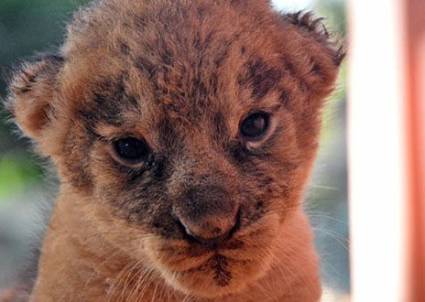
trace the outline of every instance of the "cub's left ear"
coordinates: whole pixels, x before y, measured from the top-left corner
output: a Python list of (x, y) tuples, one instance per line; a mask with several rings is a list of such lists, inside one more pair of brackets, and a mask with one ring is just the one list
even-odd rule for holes
[(324, 18), (319, 18), (315, 17), (313, 13), (308, 11), (306, 12), (300, 11), (295, 13), (283, 14), (282, 16), (284, 21), (297, 27), (300, 32), (314, 39), (323, 46), (324, 50), (327, 51), (333, 60), (333, 63), (337, 66), (339, 66), (343, 60), (345, 56), (345, 49), (343, 45), (338, 45), (338, 41), (334, 41), (323, 23)]
[(25, 135), (36, 141), (40, 141), (44, 129), (50, 124), (53, 114), (53, 104), (56, 92), (59, 72), (62, 68), (64, 60), (61, 56), (53, 55), (43, 55), (33, 62), (23, 64), (13, 77), (9, 87), (9, 96), (6, 105), (7, 109), (15, 119), (18, 125)]
[(296, 13), (281, 14), (281, 18), (286, 27), (295, 31), (299, 37), (294, 40), (299, 42), (298, 48), (303, 61), (309, 61), (303, 74), (303, 80), (306, 85), (314, 91), (320, 97), (328, 94), (332, 88), (339, 68), (345, 56), (345, 49), (344, 45), (330, 34), (323, 23), (323, 18), (314, 17), (314, 13), (301, 11)]

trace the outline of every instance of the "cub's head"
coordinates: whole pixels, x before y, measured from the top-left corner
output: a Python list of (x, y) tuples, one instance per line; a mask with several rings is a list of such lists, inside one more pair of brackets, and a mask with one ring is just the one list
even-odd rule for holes
[(316, 150), (320, 123), (320, 111), (324, 98), (332, 89), (341, 56), (320, 23), (308, 14), (283, 15), (273, 11), (267, 1), (207, 0), (186, 1), (182, 0), (134, 1), (105, 0), (96, 2), (90, 7), (80, 11), (69, 27), (66, 42), (58, 55), (47, 55), (23, 66), (12, 81), (8, 106), (23, 132), (35, 142), (40, 153), (50, 157), (57, 166), (63, 187), (73, 191), (104, 214), (91, 213), (94, 223), (106, 224), (104, 216), (108, 216), (108, 229), (99, 226), (99, 235), (114, 243), (120, 236), (120, 248), (136, 259), (143, 259), (175, 289), (202, 297), (214, 297), (237, 291), (264, 274), (272, 263), (276, 244), (285, 221), (298, 207)]

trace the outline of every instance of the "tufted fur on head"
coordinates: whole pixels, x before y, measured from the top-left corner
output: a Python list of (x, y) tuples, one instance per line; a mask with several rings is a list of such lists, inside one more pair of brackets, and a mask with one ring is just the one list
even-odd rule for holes
[[(343, 51), (335, 45), (319, 19), (313, 19), (312, 14), (281, 14), (272, 10), (269, 1), (208, 0), (124, 0), (102, 0), (80, 10), (68, 28), (67, 39), (59, 54), (43, 56), (34, 62), (23, 65), (11, 82), (8, 107), (23, 132), (37, 143), (37, 150), (55, 163), (61, 179), (61, 190), (43, 247), (37, 282), (32, 296), (35, 301), (184, 301), (316, 301), (320, 295), (317, 261), (312, 242), (311, 230), (300, 205), (317, 148), (323, 99), (332, 91)], [(136, 163), (127, 161), (120, 155), (119, 146), (129, 144), (129, 139), (143, 151), (143, 158)], [(264, 133), (254, 139), (243, 134), (246, 121), (259, 116), (253, 126), (263, 126)]]

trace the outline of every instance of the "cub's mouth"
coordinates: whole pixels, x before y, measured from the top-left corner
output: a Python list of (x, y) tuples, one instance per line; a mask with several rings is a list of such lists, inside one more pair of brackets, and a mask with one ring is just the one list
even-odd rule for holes
[(187, 234), (183, 240), (171, 240), (155, 236), (146, 238), (145, 251), (154, 268), (159, 271), (166, 283), (185, 294), (206, 298), (211, 298), (223, 296), (242, 291), (246, 286), (262, 277), (270, 268), (274, 255), (274, 240), (278, 232), (278, 215), (267, 215), (247, 227), (243, 227), (246, 222), (239, 211), (235, 226), (229, 233), (222, 236), (207, 240), (203, 238), (197, 238)]

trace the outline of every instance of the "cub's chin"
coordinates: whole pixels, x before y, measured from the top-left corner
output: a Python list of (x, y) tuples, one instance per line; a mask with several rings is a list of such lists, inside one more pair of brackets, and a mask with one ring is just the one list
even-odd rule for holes
[(261, 219), (254, 224), (238, 231), (229, 239), (218, 246), (206, 247), (198, 243), (179, 240), (168, 240), (160, 238), (150, 237), (145, 243), (145, 251), (154, 268), (159, 271), (167, 284), (184, 294), (204, 298), (215, 298), (240, 292), (249, 285), (264, 276), (270, 268), (274, 258), (278, 233), (278, 223), (279, 219), (277, 215), (268, 215), (266, 219)]
[(188, 295), (205, 298), (215, 298), (241, 292), (249, 284), (263, 276), (270, 266), (271, 261), (268, 257), (260, 261), (251, 260), (237, 260), (218, 254), (214, 254), (202, 264), (198, 267), (195, 267), (186, 271), (176, 272), (164, 269), (161, 270), (163, 276), (168, 284), (175, 289)]

